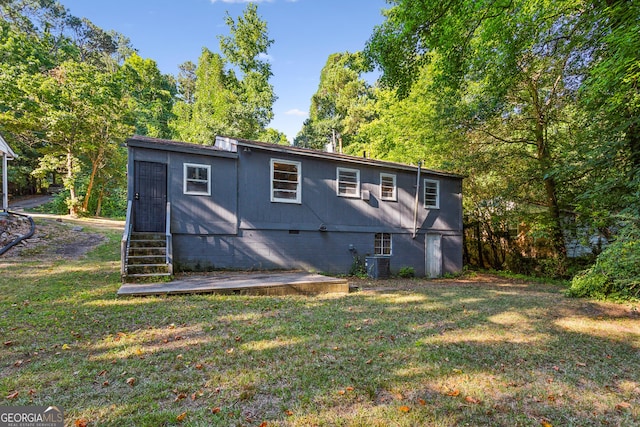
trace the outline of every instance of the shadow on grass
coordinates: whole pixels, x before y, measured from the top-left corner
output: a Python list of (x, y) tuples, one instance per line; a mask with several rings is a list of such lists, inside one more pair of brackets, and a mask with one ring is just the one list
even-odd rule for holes
[(271, 425), (540, 425), (543, 421), (555, 425), (637, 424), (640, 386), (635, 368), (640, 345), (639, 320), (623, 306), (563, 298), (558, 287), (516, 282), (485, 276), (475, 281), (402, 281), (343, 296), (264, 297), (196, 295), (126, 299), (115, 296), (120, 281), (114, 259), (104, 254), (78, 261), (45, 265), (13, 266), (0, 281), (1, 301), (0, 328), (7, 343), (0, 350), (0, 394), (20, 393), (10, 404), (60, 404), (71, 419), (85, 418), (100, 425), (175, 425), (179, 414), (186, 413), (184, 425), (257, 425), (266, 420)]

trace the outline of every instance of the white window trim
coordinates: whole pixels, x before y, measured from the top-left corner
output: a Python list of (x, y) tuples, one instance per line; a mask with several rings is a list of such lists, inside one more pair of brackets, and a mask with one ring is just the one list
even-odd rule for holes
[[(278, 159), (273, 159), (273, 157), (270, 161), (270, 198), (271, 202), (284, 203), (290, 203), (301, 204), (301, 196), (302, 188), (301, 181), (302, 173), (301, 166), (301, 162)], [(274, 163), (279, 163), (293, 165), (297, 167), (297, 178), (296, 199), (291, 199), (279, 198), (274, 196)]]
[[(393, 235), (390, 233), (386, 233), (382, 232), (382, 233), (375, 233), (374, 238), (374, 255), (377, 256), (392, 256), (393, 254)], [(384, 246), (383, 244), (381, 247), (383, 253), (376, 253), (375, 242), (375, 235), (380, 234), (382, 239), (382, 242), (384, 242), (384, 236), (385, 234), (389, 235), (389, 252), (388, 254), (384, 254)]]
[[(337, 196), (341, 197), (352, 198), (361, 198), (360, 181), (360, 169), (355, 169), (340, 167), (336, 167), (336, 192)], [(340, 172), (356, 172), (356, 194), (350, 195), (352, 194), (340, 194)]]
[[(439, 204), (440, 200), (440, 181), (438, 180), (428, 179), (424, 179), (423, 193), (424, 201), (424, 207), (428, 209), (438, 209), (440, 208)], [(436, 185), (436, 201), (435, 205), (427, 205), (427, 201), (426, 194), (425, 192), (427, 187), (427, 183), (435, 183)]]
[[(384, 173), (380, 173), (380, 198), (381, 200), (390, 201), (397, 201), (397, 186), (396, 175), (394, 174)], [(383, 183), (382, 185), (383, 178), (391, 178), (393, 182), (393, 195), (390, 197), (385, 197), (383, 194)]]
[[(183, 193), (186, 195), (200, 195), (211, 196), (211, 165), (198, 164), (192, 163), (183, 163)], [(207, 170), (207, 192), (199, 191), (188, 191), (187, 186), (188, 182), (187, 175), (188, 177), (187, 171), (189, 167), (202, 168)]]

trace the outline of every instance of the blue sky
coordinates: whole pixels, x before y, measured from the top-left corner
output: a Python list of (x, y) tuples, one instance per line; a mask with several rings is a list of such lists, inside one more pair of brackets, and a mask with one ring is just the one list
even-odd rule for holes
[[(259, 15), (267, 22), (269, 35), (274, 42), (269, 51), (273, 74), (271, 81), (278, 99), (274, 106), (274, 119), (269, 126), (284, 132), (292, 142), (307, 117), (311, 97), (318, 87), (320, 72), (330, 54), (344, 51), (355, 52), (363, 49), (375, 26), (383, 22), (382, 10), (388, 7), (384, 0), (257, 0)], [(218, 52), (218, 35), (228, 33), (224, 20), (226, 10), (235, 18), (241, 15), (248, 2), (241, 0), (60, 0), (74, 16), (87, 18), (105, 30), (113, 29), (127, 36), (142, 57), (154, 59), (163, 73), (177, 75), (179, 64), (189, 60), (196, 63), (203, 47)]]

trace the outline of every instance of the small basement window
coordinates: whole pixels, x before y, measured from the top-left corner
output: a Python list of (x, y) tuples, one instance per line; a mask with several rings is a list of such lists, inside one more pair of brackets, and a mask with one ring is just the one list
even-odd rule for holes
[(392, 242), (390, 233), (375, 233), (374, 250), (374, 255), (379, 256), (388, 256), (392, 254)]
[(439, 209), (439, 181), (428, 179), (424, 179), (424, 207), (427, 208)]
[(356, 169), (352, 169), (337, 167), (337, 195), (345, 197), (360, 197), (360, 171)]
[(211, 195), (211, 165), (205, 165), (188, 163), (184, 163), (184, 175), (183, 190), (184, 194), (195, 195)]
[(394, 174), (380, 173), (380, 189), (381, 193), (380, 196), (382, 200), (395, 201), (397, 200), (397, 196), (396, 175)]
[(271, 201), (285, 203), (301, 203), (301, 162), (271, 159)]

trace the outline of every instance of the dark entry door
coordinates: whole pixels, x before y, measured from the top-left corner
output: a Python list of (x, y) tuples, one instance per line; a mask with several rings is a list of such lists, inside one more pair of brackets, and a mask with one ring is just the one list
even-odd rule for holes
[(162, 163), (135, 161), (134, 188), (134, 231), (145, 232), (165, 232), (167, 188), (166, 165)]

